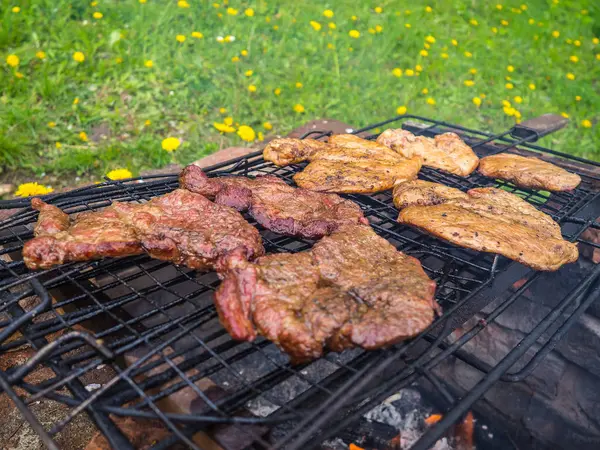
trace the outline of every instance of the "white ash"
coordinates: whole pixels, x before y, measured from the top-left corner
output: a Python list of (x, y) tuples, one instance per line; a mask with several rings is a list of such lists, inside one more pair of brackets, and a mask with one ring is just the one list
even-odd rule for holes
[(93, 383), (86, 386), (85, 385), (85, 389), (89, 392), (99, 389), (102, 387), (101, 385), (96, 383)]
[(280, 408), (268, 400), (262, 397), (258, 397), (246, 403), (245, 408), (249, 411), (256, 416), (261, 417), (266, 417), (274, 412)]

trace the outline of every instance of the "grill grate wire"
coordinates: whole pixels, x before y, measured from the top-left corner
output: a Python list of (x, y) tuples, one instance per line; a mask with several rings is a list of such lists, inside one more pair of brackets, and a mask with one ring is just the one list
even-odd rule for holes
[[(587, 268), (580, 283), (501, 361), (492, 368), (476, 355), (466, 353), (462, 347), (522, 296), (525, 288), (548, 280), (545, 274), (533, 272), (502, 257), (459, 248), (398, 224), (390, 191), (370, 195), (347, 195), (361, 206), (376, 232), (407, 254), (417, 257), (438, 285), (436, 298), (445, 312), (421, 337), (389, 349), (367, 352), (355, 350), (329, 355), (311, 364), (290, 366), (285, 356), (263, 338), (251, 343), (233, 342), (219, 324), (210, 296), (219, 283), (214, 273), (199, 273), (142, 256), (72, 264), (30, 273), (20, 259), (20, 248), (32, 235), (32, 226), (37, 216), (25, 199), (0, 203), (0, 208), (23, 208), (0, 225), (0, 296), (0, 355), (28, 345), (37, 351), (27, 362), (0, 373), (0, 387), (12, 397), (49, 448), (56, 448), (52, 437), (84, 410), (115, 448), (133, 448), (114, 422), (114, 415), (160, 420), (171, 434), (151, 448), (166, 448), (178, 442), (193, 448), (200, 448), (192, 436), (199, 431), (226, 424), (252, 441), (255, 447), (299, 448), (308, 444), (314, 445), (331, 436), (392, 393), (420, 378), (431, 383), (449, 403), (445, 416), (413, 448), (428, 449), (496, 380), (519, 381), (532, 371), (598, 295), (598, 268)], [(599, 229), (600, 195), (590, 161), (579, 171), (583, 184), (572, 192), (551, 194), (523, 189), (475, 173), (466, 179), (424, 167), (419, 177), (465, 190), (475, 187), (496, 186), (515, 193), (561, 222), (565, 238), (599, 248), (582, 236), (586, 229)], [(97, 210), (115, 201), (144, 201), (177, 188), (177, 175), (158, 175), (129, 180), (111, 181), (65, 193), (48, 195), (46, 199), (69, 213)], [(429, 136), (450, 130), (459, 132), (479, 155), (526, 150), (557, 157), (565, 155), (527, 143), (530, 139), (512, 139), (509, 132), (494, 135), (416, 116), (403, 116), (356, 131), (372, 139), (374, 129), (390, 124)], [(477, 386), (459, 399), (453, 397), (431, 371), (448, 357), (456, 357), (481, 371), (483, 377)], [(257, 153), (210, 168), (210, 176), (273, 174), (289, 182), (303, 164), (279, 168), (265, 161)], [(49, 430), (44, 430), (27, 405), (44, 397), (68, 405), (69, 413)], [(454, 341), (450, 335), (492, 301), (491, 293), (507, 287), (522, 277), (527, 282)], [(313, 245), (309, 240), (280, 236), (263, 229), (247, 217), (261, 232), (267, 252), (304, 251)], [(159, 406), (173, 395), (186, 390), (202, 405), (191, 414), (167, 412)], [(82, 381), (94, 373), (100, 364), (108, 364), (116, 375), (99, 390), (87, 392)], [(44, 365), (55, 373), (54, 378), (35, 383), (26, 376)], [(286, 434), (273, 443), (257, 426), (284, 427)], [(220, 397), (212, 399), (198, 385), (208, 378), (221, 389)], [(537, 342), (540, 349), (524, 361), (523, 356)], [(309, 132), (311, 138), (326, 138), (329, 132)], [(519, 361), (523, 362), (517, 371), (508, 372)], [(267, 413), (249, 415), (262, 407)], [(550, 328), (550, 336), (541, 337)]]

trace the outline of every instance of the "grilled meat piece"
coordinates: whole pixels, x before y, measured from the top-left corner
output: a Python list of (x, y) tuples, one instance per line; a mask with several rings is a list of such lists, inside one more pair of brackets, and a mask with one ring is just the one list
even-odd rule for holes
[(463, 142), (456, 133), (445, 133), (438, 135), (433, 139), (422, 136), (416, 136), (407, 130), (399, 129), (387, 129), (378, 137), (377, 142), (390, 148), (407, 158), (417, 155), (423, 157), (423, 165), (465, 177), (475, 170), (479, 162), (478, 158), (471, 148)]
[(315, 239), (329, 234), (343, 224), (368, 224), (368, 220), (363, 215), (359, 206), (334, 194), (324, 194), (290, 186), (277, 177), (265, 176), (252, 179), (245, 177), (231, 177), (209, 178), (198, 166), (190, 165), (184, 169), (180, 177), (180, 183), (185, 188), (213, 199), (216, 203), (233, 207), (240, 211), (248, 210), (258, 223), (270, 230), (287, 235)]
[(488, 177), (501, 179), (509, 181), (520, 187), (553, 191), (566, 191), (574, 189), (580, 184), (581, 180), (579, 175), (571, 173), (553, 164), (534, 157), (524, 157), (519, 155), (503, 153), (482, 158), (480, 163), (479, 172)]
[(279, 138), (281, 139), (275, 139), (268, 143), (263, 152), (263, 156), (265, 160), (270, 161), (279, 166), (283, 166), (297, 163), (308, 160), (314, 154), (320, 152), (328, 148), (328, 144), (317, 140), (309, 139)]
[(424, 206), (433, 205), (446, 202), (451, 199), (460, 198), (467, 199), (468, 195), (458, 189), (445, 186), (441, 184), (437, 183), (420, 180), (415, 180), (396, 185), (393, 191), (393, 200), (396, 208), (401, 209), (411, 206), (417, 205)]
[(460, 246), (481, 251), (500, 254), (537, 270), (555, 271), (564, 264), (576, 261), (578, 257), (577, 245), (562, 239), (559, 225), (546, 215), (513, 194), (494, 188), (481, 188), (468, 191), (469, 199), (451, 199), (444, 203), (431, 206), (412, 206), (401, 210), (398, 221), (415, 227)]
[(294, 254), (275, 254), (259, 258), (253, 263), (232, 256), (228, 258), (229, 269), (215, 295), (215, 302), (222, 323), (234, 339), (251, 341), (259, 333), (275, 343), (289, 354), (294, 363), (305, 362), (320, 357), (326, 347), (335, 351), (358, 346), (368, 349), (384, 347), (419, 334), (432, 322), (437, 305), (434, 300), (435, 283), (427, 277), (417, 260), (398, 251), (369, 227), (346, 225), (317, 243), (310, 251)]
[(365, 162), (339, 163), (321, 160), (313, 161), (301, 172), (294, 175), (294, 181), (301, 187), (312, 190), (322, 192), (355, 193), (370, 193), (390, 189), (397, 184), (415, 179), (421, 167), (422, 161), (420, 157), (413, 157), (394, 164), (386, 164), (375, 161), (371, 162)]
[(81, 261), (138, 254), (146, 252), (155, 259), (166, 260), (200, 270), (218, 267), (221, 257), (235, 251), (247, 259), (262, 255), (264, 251), (258, 231), (244, 220), (240, 214), (231, 208), (215, 204), (203, 196), (179, 188), (168, 194), (153, 199), (143, 204), (123, 203), (116, 202), (101, 211), (80, 213), (71, 224), (67, 215), (54, 206), (49, 205), (38, 199), (32, 200), (32, 206), (40, 211), (35, 233), (36, 237), (26, 243), (23, 249), (23, 259), (30, 269), (47, 268), (70, 261)]

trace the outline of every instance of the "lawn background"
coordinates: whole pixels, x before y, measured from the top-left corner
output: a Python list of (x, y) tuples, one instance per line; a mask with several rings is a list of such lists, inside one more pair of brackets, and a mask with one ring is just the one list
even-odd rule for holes
[[(251, 2), (130, 0), (68, 1), (62, 0), (0, 1), (0, 179), (12, 182), (37, 181), (57, 187), (72, 183), (75, 177), (97, 181), (111, 169), (126, 168), (134, 174), (172, 162), (187, 163), (228, 145), (248, 145), (235, 132), (221, 133), (213, 126), (231, 116), (233, 129), (244, 124), (263, 134), (282, 134), (311, 119), (329, 117), (362, 126), (395, 116), (400, 106), (409, 112), (489, 131), (502, 131), (521, 121), (547, 112), (564, 113), (572, 120), (567, 129), (541, 140), (542, 145), (600, 161), (600, 85), (600, 5), (592, 1), (410, 1)], [(167, 137), (178, 137), (182, 144), (173, 152), (164, 151), (160, 143)], [(13, 67), (6, 61), (10, 54), (19, 57), (19, 64)], [(84, 62), (74, 61), (74, 52), (83, 52)], [(350, 36), (352, 29), (360, 33), (358, 39)]]

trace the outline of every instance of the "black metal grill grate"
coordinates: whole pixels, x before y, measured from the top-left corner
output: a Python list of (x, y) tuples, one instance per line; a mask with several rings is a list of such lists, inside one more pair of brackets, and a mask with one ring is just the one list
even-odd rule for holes
[[(0, 385), (13, 399), (49, 447), (55, 448), (51, 437), (78, 414), (86, 411), (115, 449), (133, 448), (114, 422), (116, 416), (129, 416), (141, 419), (160, 419), (170, 434), (151, 448), (162, 449), (179, 442), (200, 449), (197, 432), (226, 426), (256, 447), (300, 448), (311, 442), (315, 445), (341, 429), (390, 394), (419, 378), (433, 385), (447, 401), (447, 414), (414, 447), (425, 450), (497, 380), (517, 381), (525, 377), (597, 296), (598, 266), (585, 267), (578, 287), (561, 301), (499, 364), (492, 368), (473, 355), (466, 355), (460, 348), (515, 302), (531, 284), (550, 282), (551, 274), (536, 273), (501, 257), (459, 248), (398, 224), (390, 193), (346, 196), (360, 204), (375, 230), (404, 252), (417, 257), (438, 285), (437, 298), (445, 313), (421, 337), (390, 349), (371, 352), (356, 350), (330, 355), (309, 365), (291, 366), (277, 348), (262, 338), (252, 343), (233, 342), (220, 325), (212, 301), (212, 292), (219, 283), (215, 273), (199, 273), (141, 256), (84, 263), (70, 263), (50, 270), (29, 272), (20, 259), (21, 246), (32, 237), (32, 226), (38, 214), (28, 207), (28, 200), (5, 201), (0, 208), (24, 208), (0, 224), (0, 356), (25, 345), (37, 351), (27, 362), (0, 373)], [(578, 167), (584, 183), (573, 192), (552, 194), (525, 190), (475, 174), (462, 178), (425, 168), (420, 177), (465, 190), (473, 187), (498, 186), (518, 194), (561, 222), (565, 238), (598, 248), (596, 243), (584, 241), (580, 235), (588, 228), (599, 229), (600, 203), (592, 162)], [(47, 198), (68, 213), (100, 209), (115, 201), (143, 201), (177, 188), (177, 175), (155, 176), (135, 180), (111, 181)], [(388, 124), (431, 136), (447, 130), (459, 131), (480, 156), (503, 151), (513, 151), (529, 139), (512, 140), (508, 132), (496, 136), (420, 117), (404, 116), (356, 132), (366, 132)], [(449, 356), (459, 357), (483, 372), (480, 383), (460, 399), (454, 398), (430, 370)], [(273, 174), (288, 181), (302, 166), (276, 167), (256, 154), (209, 169), (212, 176)], [(44, 397), (69, 405), (69, 415), (45, 431), (27, 405)], [(510, 287), (512, 283), (525, 276), (526, 283), (460, 336), (450, 334), (492, 301), (491, 294)], [(311, 248), (311, 241), (279, 236), (260, 228), (267, 252), (300, 251)], [(114, 371), (114, 377), (99, 389), (88, 393), (84, 385), (104, 363)], [(31, 381), (29, 374), (43, 366), (50, 368), (56, 376), (42, 381)], [(174, 411), (164, 404), (184, 393), (191, 408)], [(527, 150), (554, 153), (527, 144)], [(519, 371), (506, 374), (519, 361)], [(529, 351), (536, 342), (540, 347), (538, 352)], [(312, 137), (325, 138), (327, 134), (316, 132)]]

